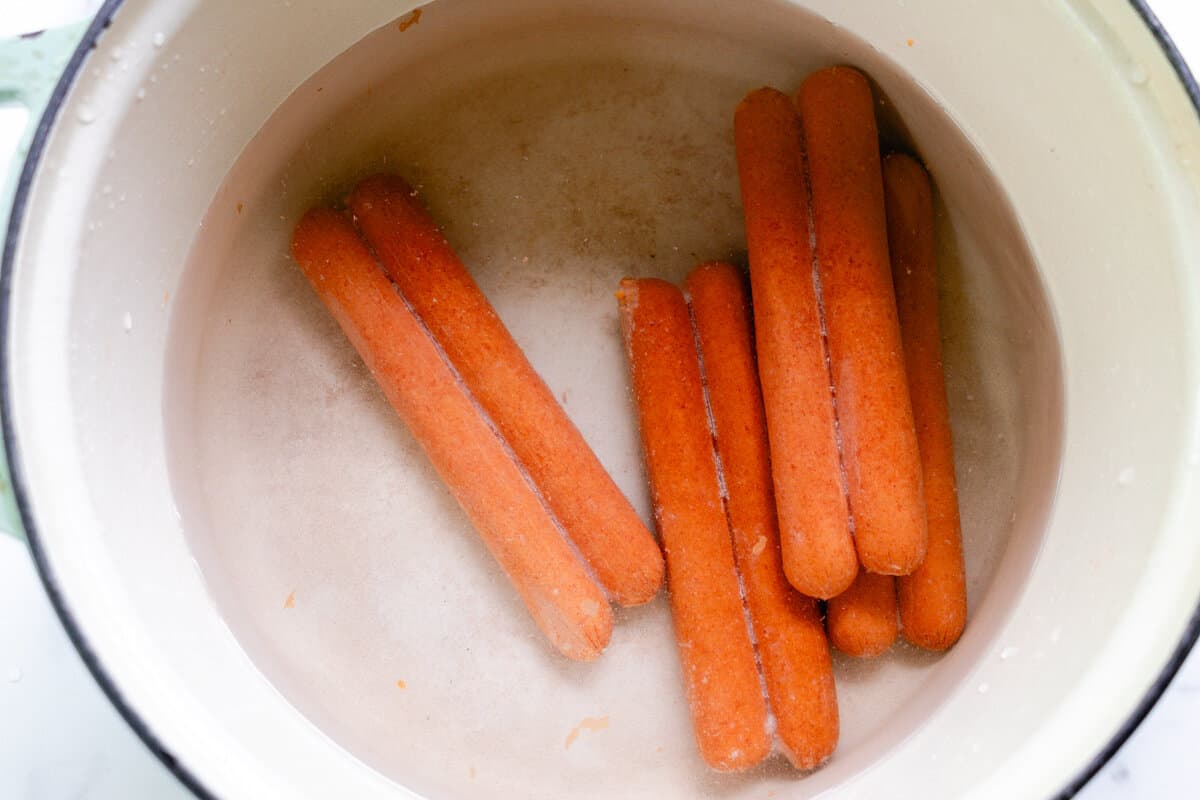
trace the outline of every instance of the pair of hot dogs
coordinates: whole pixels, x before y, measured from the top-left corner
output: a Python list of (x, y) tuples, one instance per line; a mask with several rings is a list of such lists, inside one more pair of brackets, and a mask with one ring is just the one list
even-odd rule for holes
[(597, 657), (609, 641), (613, 622), (608, 597), (625, 606), (650, 601), (662, 583), (663, 561), (656, 542), (535, 371), (409, 186), (395, 176), (375, 176), (362, 181), (349, 196), (347, 214), (329, 209), (310, 210), (293, 233), (293, 255), (512, 582), (544, 634), (565, 656), (586, 661)]

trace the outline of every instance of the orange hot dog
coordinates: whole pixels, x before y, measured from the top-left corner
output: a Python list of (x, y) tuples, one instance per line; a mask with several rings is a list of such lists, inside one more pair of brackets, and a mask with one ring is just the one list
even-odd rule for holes
[(381, 175), (362, 180), (348, 200), (358, 226), (387, 272), (455, 366), (465, 384), (499, 429), (604, 587), (623, 605), (636, 605), (652, 599), (662, 582), (664, 565), (657, 543), (528, 360), (410, 187), (400, 177)]
[(854, 657), (869, 658), (879, 656), (893, 644), (898, 634), (896, 588), (894, 576), (876, 574), (862, 570), (851, 587), (845, 593), (827, 601), (826, 627), (830, 642), (840, 651)]
[(894, 154), (883, 161), (883, 172), (892, 268), (910, 392), (923, 473), (929, 541), (925, 559), (915, 572), (898, 580), (898, 597), (902, 634), (911, 643), (927, 649), (944, 650), (956, 642), (964, 629), (967, 612), (965, 573), (949, 414), (943, 373), (938, 312), (938, 295), (932, 193), (928, 175), (913, 158)]
[(844, 464), (859, 560), (868, 572), (896, 575), (910, 574), (921, 563), (928, 544), (920, 461), (907, 382), (889, 258), (878, 140), (871, 90), (866, 78), (853, 68), (835, 67), (812, 74), (797, 94), (808, 158), (817, 259)]
[(292, 246), (294, 257), (379, 384), (518, 591), (539, 627), (562, 654), (579, 661), (595, 659), (609, 642), (612, 626), (611, 610), (601, 588), (593, 581), (512, 453), (469, 394), (428, 333), (386, 277), (348, 219), (335, 211), (318, 209), (308, 213), (295, 229)]
[(698, 746), (705, 761), (714, 769), (728, 772), (748, 768), (766, 757), (771, 747), (766, 704), (747, 624), (721, 492), (692, 326), (681, 290), (663, 281), (624, 279), (618, 294), (624, 336), (629, 356), (645, 461), (659, 530), (666, 554), (668, 585), (677, 642)]
[(850, 585), (859, 567), (851, 534), (835, 424), (835, 416), (810, 245), (809, 200), (802, 160), (800, 124), (790, 98), (772, 89), (760, 89), (747, 95), (735, 113), (734, 131), (751, 275), (759, 372), (766, 415), (784, 570), (791, 584), (802, 593), (822, 599), (838, 595)]
[(782, 567), (765, 418), (755, 362), (748, 294), (739, 270), (729, 264), (715, 263), (698, 266), (685, 282), (697, 333), (718, 452), (724, 472), (729, 523), (771, 708), (777, 723), (776, 731), (785, 753), (797, 768), (812, 769), (827, 760), (838, 744), (839, 716), (829, 647), (816, 600), (796, 592), (788, 583)]

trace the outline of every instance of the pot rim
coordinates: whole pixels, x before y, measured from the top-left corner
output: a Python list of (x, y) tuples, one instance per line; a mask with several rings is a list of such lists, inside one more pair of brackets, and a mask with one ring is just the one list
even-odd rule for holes
[[(91, 646), (65, 601), (41, 541), (30, 505), (20, 458), (20, 448), (12, 419), (9, 342), (13, 275), (16, 250), (33, 180), (62, 107), (78, 73), (125, 0), (104, 0), (68, 61), (40, 117), (18, 177), (0, 259), (0, 424), (12, 491), (37, 572), (51, 603), (70, 639), (94, 679), (129, 727), (171, 774), (201, 800), (218, 800), (215, 794), (172, 753), (126, 699)], [(1165, 691), (1200, 638), (1200, 605), (1198, 601), (1174, 650), (1139, 702), (1101, 748), (1053, 798), (1059, 800), (1073, 798), (1104, 767), (1144, 721)], [(1200, 86), (1172, 39), (1145, 0), (1127, 0), (1160, 47), (1179, 80), (1200, 120)]]

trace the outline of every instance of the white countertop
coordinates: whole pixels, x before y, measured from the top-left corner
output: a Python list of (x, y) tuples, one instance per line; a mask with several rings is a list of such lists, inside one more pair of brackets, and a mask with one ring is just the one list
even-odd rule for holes
[[(144, 747), (100, 692), (68, 639), (44, 594), (24, 545), (0, 535), (0, 798), (15, 800), (181, 800), (191, 797)], [(1196, 755), (1196, 742), (1200, 740), (1200, 651), (1194, 651), (1161, 700), (1135, 734), (1078, 797), (1082, 800), (1126, 800), (1187, 796), (1186, 787), (1200, 786), (1200, 759)], [(0, 36), (75, 19), (97, 4), (94, 0), (42, 0), (37, 5), (19, 0), (0, 0)], [(1185, 55), (1200, 71), (1200, 8), (1194, 0), (1155, 0), (1151, 4)], [(24, 115), (0, 107), (0, 175), (5, 173)]]

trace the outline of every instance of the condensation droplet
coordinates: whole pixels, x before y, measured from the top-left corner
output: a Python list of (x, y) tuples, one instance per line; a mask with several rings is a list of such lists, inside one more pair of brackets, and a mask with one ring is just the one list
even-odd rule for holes
[(1122, 486), (1128, 486), (1134, 483), (1136, 476), (1136, 471), (1134, 467), (1129, 466), (1120, 471), (1117, 477), (1117, 483)]
[(152, 41), (153, 45), (157, 48), (161, 48), (165, 44), (166, 40), (166, 35), (160, 31), (153, 34)]
[(90, 124), (96, 121), (97, 115), (95, 111), (91, 106), (86, 104), (81, 105), (77, 113), (77, 118), (80, 123), (86, 125)]
[(128, 311), (123, 314), (122, 325), (125, 332), (131, 332), (133, 328), (133, 320), (131, 312)]

